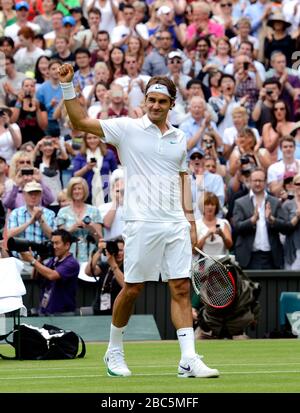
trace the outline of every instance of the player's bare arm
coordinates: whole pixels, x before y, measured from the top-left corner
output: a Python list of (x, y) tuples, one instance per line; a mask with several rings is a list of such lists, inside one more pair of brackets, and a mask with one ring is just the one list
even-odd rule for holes
[(104, 136), (99, 120), (89, 118), (86, 113), (84, 109), (82, 108), (76, 95), (72, 98), (72, 83), (74, 75), (73, 68), (71, 64), (63, 64), (59, 69), (59, 77), (61, 85), (63, 91), (67, 90), (67, 93), (71, 92), (70, 97), (66, 99), (66, 94), (64, 91), (64, 103), (66, 107), (70, 120), (74, 128), (78, 130), (91, 133), (100, 137)]
[(182, 205), (185, 215), (187, 219), (191, 225), (191, 237), (192, 247), (196, 246), (197, 244), (196, 224), (193, 209), (192, 200), (192, 196), (189, 173), (185, 172), (180, 172), (181, 183), (181, 187)]

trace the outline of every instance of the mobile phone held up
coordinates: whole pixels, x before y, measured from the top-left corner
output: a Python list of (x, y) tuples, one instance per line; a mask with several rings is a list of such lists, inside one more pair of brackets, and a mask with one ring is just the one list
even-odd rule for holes
[(97, 159), (95, 157), (91, 157), (93, 158), (90, 158), (90, 162), (93, 163), (97, 163)]
[(30, 168), (26, 169), (21, 169), (21, 175), (33, 175), (34, 173), (34, 169)]

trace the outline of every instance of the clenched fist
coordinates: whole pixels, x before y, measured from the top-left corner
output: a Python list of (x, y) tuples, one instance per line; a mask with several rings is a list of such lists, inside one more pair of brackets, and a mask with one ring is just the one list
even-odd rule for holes
[(67, 63), (68, 64), (63, 64), (59, 69), (59, 81), (63, 83), (72, 82), (74, 74), (74, 71), (72, 65)]

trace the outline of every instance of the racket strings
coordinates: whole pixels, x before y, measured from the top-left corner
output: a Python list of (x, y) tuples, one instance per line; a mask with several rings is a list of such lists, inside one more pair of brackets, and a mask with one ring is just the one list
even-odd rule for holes
[(235, 286), (232, 281), (232, 277), (229, 271), (224, 266), (210, 258), (205, 258), (195, 262), (193, 268), (193, 276), (192, 278), (195, 290), (201, 297), (204, 302), (214, 307), (224, 307), (228, 305), (233, 301), (235, 294)]

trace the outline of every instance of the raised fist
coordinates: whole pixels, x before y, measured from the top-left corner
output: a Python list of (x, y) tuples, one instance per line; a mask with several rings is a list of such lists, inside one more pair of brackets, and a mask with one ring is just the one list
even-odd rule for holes
[(71, 64), (63, 64), (59, 69), (59, 81), (63, 83), (72, 82), (74, 74), (74, 72), (73, 68)]

